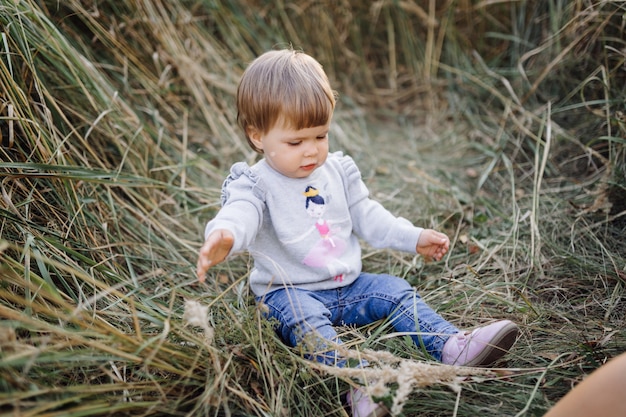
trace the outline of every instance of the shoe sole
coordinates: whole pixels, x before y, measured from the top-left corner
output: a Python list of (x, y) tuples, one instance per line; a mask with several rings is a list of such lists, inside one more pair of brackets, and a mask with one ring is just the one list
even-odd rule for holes
[(390, 413), (384, 406), (380, 406), (382, 407), (370, 414), (370, 417), (385, 417), (389, 415)]
[(379, 408), (375, 410), (367, 416), (365, 417), (386, 417), (390, 415), (390, 413), (385, 407), (381, 405), (380, 408)]
[[(368, 414), (367, 416), (362, 416), (365, 417), (384, 417), (388, 416), (391, 412), (381, 403), (377, 403), (378, 407)], [(351, 410), (351, 414), (352, 416), (356, 416), (355, 410), (354, 410), (352, 402), (352, 398), (351, 393), (348, 393), (346, 398), (348, 403)]]
[(463, 365), (465, 366), (474, 367), (486, 366), (490, 365), (502, 357), (506, 353), (508, 352), (515, 342), (517, 338), (519, 330), (517, 325), (511, 321), (497, 333), (491, 341), (491, 344), (486, 348), (476, 357), (471, 361)]

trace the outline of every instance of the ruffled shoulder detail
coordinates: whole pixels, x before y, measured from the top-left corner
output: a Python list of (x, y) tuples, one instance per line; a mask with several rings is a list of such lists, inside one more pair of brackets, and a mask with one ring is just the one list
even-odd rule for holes
[(361, 172), (352, 157), (345, 155), (340, 152), (336, 152), (328, 156), (327, 162), (330, 162), (341, 176), (343, 183), (345, 195), (350, 205), (354, 204), (369, 197), (369, 191), (363, 182)]
[(333, 155), (339, 163), (349, 183), (361, 180), (361, 173), (358, 167), (352, 158), (352, 157), (345, 155), (341, 152), (334, 152)]
[(231, 166), (229, 175), (226, 178), (223, 183), (221, 191), (221, 203), (223, 207), (226, 204), (233, 192), (240, 191), (247, 189), (253, 196), (262, 201), (265, 201), (266, 188), (261, 177), (245, 162), (237, 162)]

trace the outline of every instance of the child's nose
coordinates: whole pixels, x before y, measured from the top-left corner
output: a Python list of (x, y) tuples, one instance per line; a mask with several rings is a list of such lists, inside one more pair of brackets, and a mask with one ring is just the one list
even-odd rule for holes
[(307, 143), (307, 146), (306, 146), (304, 155), (308, 157), (313, 156), (315, 156), (318, 152), (318, 150), (317, 143), (313, 142)]

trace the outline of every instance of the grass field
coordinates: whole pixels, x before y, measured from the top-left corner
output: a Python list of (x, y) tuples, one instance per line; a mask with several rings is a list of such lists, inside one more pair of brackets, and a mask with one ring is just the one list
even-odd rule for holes
[(341, 329), (352, 354), (368, 356), (373, 365), (367, 376), (387, 383), (380, 397), (401, 416), (539, 416), (589, 372), (626, 350), (626, 138), (626, 1), (482, 1), (452, 0), (276, 2), (253, 1), (5, 0), (0, 7), (0, 416), (186, 415), (191, 416), (346, 416), (341, 397), (358, 378), (347, 370), (320, 367), (282, 344), (256, 309), (246, 282), (251, 262), (245, 254), (212, 270), (207, 284), (197, 284), (194, 271), (205, 223), (218, 211), (221, 182), (233, 161), (256, 159), (235, 123), (234, 93), (245, 64), (265, 50), (288, 45), (306, 50), (323, 64), (340, 96), (331, 134), (332, 148), (350, 154), (358, 163), (374, 197), (392, 211), (420, 225), (446, 231), (453, 245), (443, 261), (431, 264), (411, 255), (364, 247), (364, 266), (372, 272), (389, 272), (408, 279), (439, 312), (456, 325), (469, 328), (503, 317), (520, 324), (521, 335), (511, 354), (492, 371), (441, 368), (382, 322), (360, 329)]

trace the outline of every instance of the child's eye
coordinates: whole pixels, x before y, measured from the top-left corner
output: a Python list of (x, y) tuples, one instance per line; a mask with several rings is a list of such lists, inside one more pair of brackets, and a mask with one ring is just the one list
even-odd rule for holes
[(328, 134), (324, 134), (326, 135), (318, 136), (317, 139), (322, 140), (327, 138), (328, 136)]
[(295, 141), (291, 142), (288, 142), (288, 145), (291, 146), (297, 146), (301, 144), (303, 142), (299, 141)]

